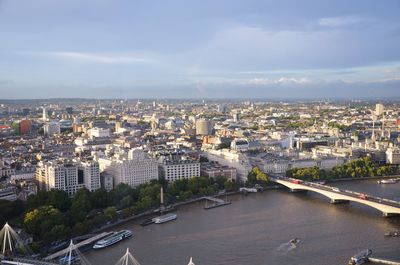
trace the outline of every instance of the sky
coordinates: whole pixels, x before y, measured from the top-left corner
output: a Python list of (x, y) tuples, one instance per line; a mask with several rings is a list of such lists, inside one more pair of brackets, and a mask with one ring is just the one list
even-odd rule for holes
[(233, 1), (229, 0), (174, 1), (132, 0), (0, 0), (0, 99), (52, 98), (56, 97), (81, 98), (389, 98), (400, 97), (400, 1), (352, 0), (282, 0), (278, 1), (260, 0)]

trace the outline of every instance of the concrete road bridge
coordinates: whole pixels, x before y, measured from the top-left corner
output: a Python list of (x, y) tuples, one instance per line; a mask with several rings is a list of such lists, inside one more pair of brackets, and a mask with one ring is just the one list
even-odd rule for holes
[(331, 203), (355, 202), (363, 204), (371, 207), (381, 211), (384, 217), (400, 215), (400, 202), (357, 192), (341, 189), (334, 187), (313, 182), (309, 182), (296, 179), (278, 176), (270, 176), (269, 180), (282, 185), (288, 188), (293, 192), (300, 191), (312, 191), (318, 193), (327, 197), (331, 200)]

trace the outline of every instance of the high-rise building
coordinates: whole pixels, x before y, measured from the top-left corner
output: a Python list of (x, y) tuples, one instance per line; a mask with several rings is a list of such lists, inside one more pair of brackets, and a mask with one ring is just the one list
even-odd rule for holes
[(114, 177), (114, 185), (116, 186), (120, 183), (124, 183), (134, 187), (138, 186), (142, 184), (148, 183), (152, 180), (158, 179), (158, 163), (148, 156), (143, 150), (138, 149), (134, 149), (129, 151), (128, 156), (124, 156), (108, 158), (99, 158), (99, 162), (101, 170), (108, 173)]
[(30, 113), (30, 109), (28, 108), (24, 108), (23, 107), (22, 112), (24, 116), (28, 116)]
[(51, 136), (55, 134), (59, 134), (61, 130), (59, 122), (49, 122), (44, 125), (44, 134), (47, 136)]
[(31, 126), (32, 128), (31, 121), (29, 120), (24, 119), (26, 120), (22, 120), (14, 121), (11, 125), (12, 129), (13, 129), (15, 134), (20, 135), (27, 134), (31, 132)]
[(227, 108), (226, 105), (222, 104), (219, 104), (217, 107), (217, 111), (221, 113), (226, 113), (227, 112)]
[(240, 118), (239, 115), (239, 113), (238, 112), (234, 112), (232, 116), (233, 117), (233, 121), (236, 122), (238, 122)]
[(48, 120), (47, 116), (47, 112), (45, 107), (43, 107), (43, 111), (42, 118), (43, 121), (47, 121)]
[(211, 135), (212, 133), (213, 126), (211, 121), (206, 119), (198, 119), (200, 120), (196, 120), (196, 135)]
[(36, 170), (36, 179), (39, 183), (39, 187), (43, 190), (49, 190), (53, 189), (64, 190), (71, 196), (75, 195), (78, 189), (86, 187), (89, 191), (94, 191), (100, 188), (100, 176), (98, 163), (93, 161), (88, 162), (61, 160), (55, 160), (46, 162), (40, 161)]
[(67, 113), (68, 114), (72, 115), (73, 113), (73, 107), (66, 107), (65, 109)]
[(30, 120), (28, 120), (24, 119), (26, 120), (21, 120), (19, 123), (20, 132), (21, 136), (22, 134), (26, 134), (30, 133), (32, 128), (32, 124)]
[(99, 166), (98, 162), (90, 161), (83, 161), (78, 164), (78, 177), (83, 175), (85, 187), (90, 191), (94, 191), (100, 188), (101, 184), (100, 177), (100, 173)]
[(384, 105), (379, 103), (380, 104), (376, 104), (376, 107), (375, 112), (376, 116), (379, 116), (383, 114), (384, 112)]

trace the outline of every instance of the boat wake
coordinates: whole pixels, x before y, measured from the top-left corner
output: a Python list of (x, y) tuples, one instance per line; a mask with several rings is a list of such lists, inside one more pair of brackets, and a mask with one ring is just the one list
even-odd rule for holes
[(298, 247), (294, 244), (289, 242), (285, 243), (284, 243), (280, 245), (277, 249), (278, 251), (283, 252), (288, 252), (293, 250)]
[(297, 248), (297, 244), (301, 241), (300, 240), (296, 238), (297, 239), (293, 239), (288, 242), (281, 244), (277, 249), (278, 251), (283, 252), (289, 252)]

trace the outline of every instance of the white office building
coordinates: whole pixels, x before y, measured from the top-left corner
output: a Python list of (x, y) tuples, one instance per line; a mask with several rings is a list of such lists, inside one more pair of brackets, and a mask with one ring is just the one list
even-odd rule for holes
[(114, 186), (123, 183), (130, 185), (131, 187), (135, 187), (143, 184), (148, 183), (152, 180), (158, 180), (158, 166), (157, 162), (150, 158), (143, 150), (139, 149), (134, 149), (129, 151), (128, 156), (120, 156), (109, 158), (98, 158), (101, 170), (113, 176), (114, 180)]
[(384, 112), (384, 105), (379, 103), (377, 105), (376, 103), (375, 114), (375, 115), (379, 116), (383, 114)]
[(89, 130), (88, 133), (90, 138), (94, 138), (109, 137), (110, 135), (110, 131), (109, 129), (99, 128), (96, 127)]
[(399, 148), (395, 148), (391, 147), (387, 149), (386, 154), (386, 163), (389, 164), (400, 164), (400, 150)]
[(39, 162), (36, 172), (36, 179), (39, 183), (40, 189), (45, 190), (57, 189), (66, 191), (71, 196), (75, 195), (78, 189), (86, 187), (88, 190), (93, 191), (100, 188), (100, 180), (99, 167), (97, 162), (66, 161), (60, 160), (54, 160), (47, 162)]
[(60, 132), (60, 126), (59, 122), (49, 122), (44, 125), (44, 134), (48, 136), (51, 136), (55, 134), (59, 134)]
[(99, 164), (97, 162), (91, 161), (86, 161), (84, 162), (80, 162), (78, 166), (78, 175), (81, 174), (83, 175), (85, 187), (91, 192), (96, 190), (100, 188), (101, 187), (100, 174)]
[(172, 159), (168, 156), (163, 156), (159, 158), (159, 162), (160, 176), (164, 177), (167, 180), (172, 182), (181, 178), (188, 179), (192, 177), (200, 177), (200, 162), (196, 160), (190, 159), (192, 158), (182, 156), (177, 158)]

